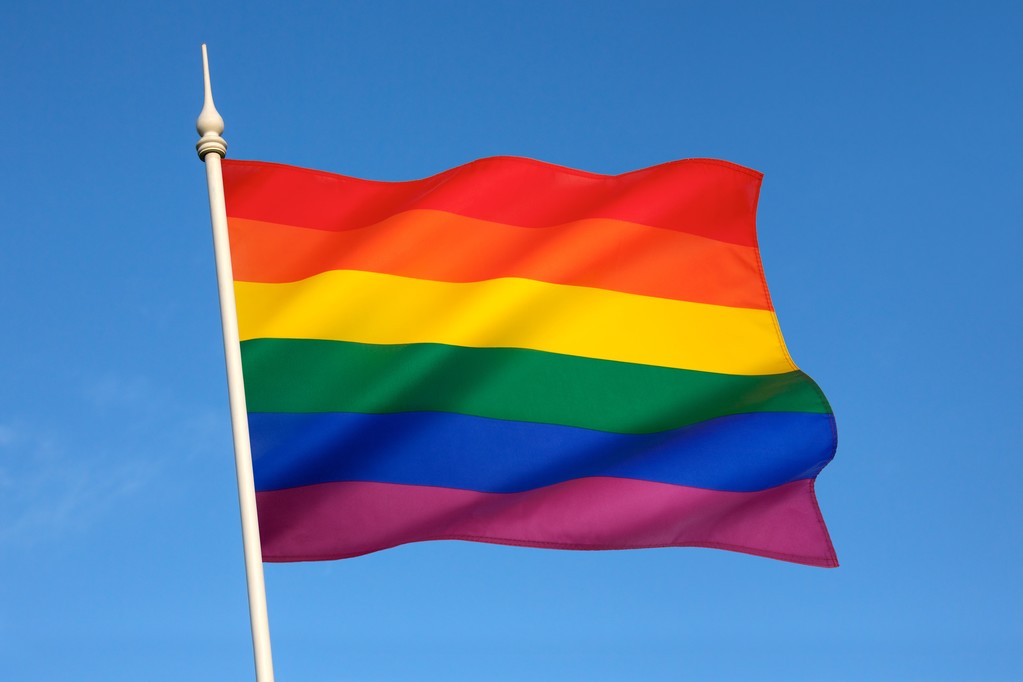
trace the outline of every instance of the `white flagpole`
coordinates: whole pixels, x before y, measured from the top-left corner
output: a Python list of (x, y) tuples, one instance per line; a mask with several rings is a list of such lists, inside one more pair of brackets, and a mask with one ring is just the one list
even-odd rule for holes
[(215, 108), (212, 95), (206, 45), (202, 44), (205, 95), (204, 104), (196, 123), (197, 131), (201, 136), (196, 146), (198, 154), (206, 166), (227, 373), (247, 582), (251, 629), (257, 682), (273, 682), (273, 672), (265, 588), (243, 380), (239, 338), (223, 183), (221, 160), (226, 154), (227, 142), (220, 136), (224, 129), (224, 121)]

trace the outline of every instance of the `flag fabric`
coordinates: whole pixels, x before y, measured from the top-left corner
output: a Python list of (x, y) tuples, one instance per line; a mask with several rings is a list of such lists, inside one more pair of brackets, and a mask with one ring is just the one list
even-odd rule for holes
[(835, 419), (821, 390), (788, 356), (765, 283), (754, 224), (762, 174), (732, 163), (701, 159), (677, 161), (616, 176), (592, 174), (522, 158), (485, 158), (421, 180), (402, 182), (371, 181), (269, 163), (225, 160), (223, 168), (249, 427), (264, 561), (343, 559), (414, 541), (452, 539), (565, 549), (615, 549), (678, 546), (722, 548), (817, 566), (838, 565), (814, 492), (814, 479), (836, 452)]

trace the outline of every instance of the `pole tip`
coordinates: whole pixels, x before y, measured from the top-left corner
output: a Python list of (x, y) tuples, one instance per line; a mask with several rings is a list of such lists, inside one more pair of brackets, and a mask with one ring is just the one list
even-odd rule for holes
[(206, 43), (202, 47), (204, 86), (204, 103), (196, 122), (196, 128), (200, 138), (196, 146), (199, 157), (203, 159), (207, 153), (214, 152), (222, 157), (226, 156), (227, 143), (221, 135), (224, 130), (224, 120), (216, 109), (213, 100)]

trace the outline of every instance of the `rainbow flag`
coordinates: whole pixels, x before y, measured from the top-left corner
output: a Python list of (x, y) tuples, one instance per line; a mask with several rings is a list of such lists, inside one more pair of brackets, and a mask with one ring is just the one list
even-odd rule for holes
[(249, 425), (264, 561), (341, 559), (419, 540), (456, 539), (563, 549), (614, 549), (674, 546), (722, 548), (817, 566), (838, 565), (816, 501), (813, 480), (835, 454), (835, 418), (821, 390), (789, 359), (767, 291), (756, 240), (755, 217), (761, 174), (718, 160), (682, 160), (616, 176), (597, 175), (521, 158), (499, 157), (479, 160), (422, 180), (403, 182), (372, 181), (262, 162), (224, 160), (224, 178)]

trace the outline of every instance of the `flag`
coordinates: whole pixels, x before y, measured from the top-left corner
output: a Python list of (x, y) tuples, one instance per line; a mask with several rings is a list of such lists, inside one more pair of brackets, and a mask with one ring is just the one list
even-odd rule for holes
[(414, 541), (453, 539), (564, 549), (614, 549), (679, 546), (720, 548), (818, 566), (838, 564), (815, 497), (814, 478), (835, 454), (836, 432), (831, 408), (817, 385), (790, 360), (766, 289), (754, 224), (762, 174), (728, 162), (700, 159), (677, 161), (616, 176), (592, 174), (519, 157), (484, 158), (418, 181), (373, 181), (263, 162), (224, 160), (223, 170), (245, 390), (264, 561), (326, 560), (355, 556)]

